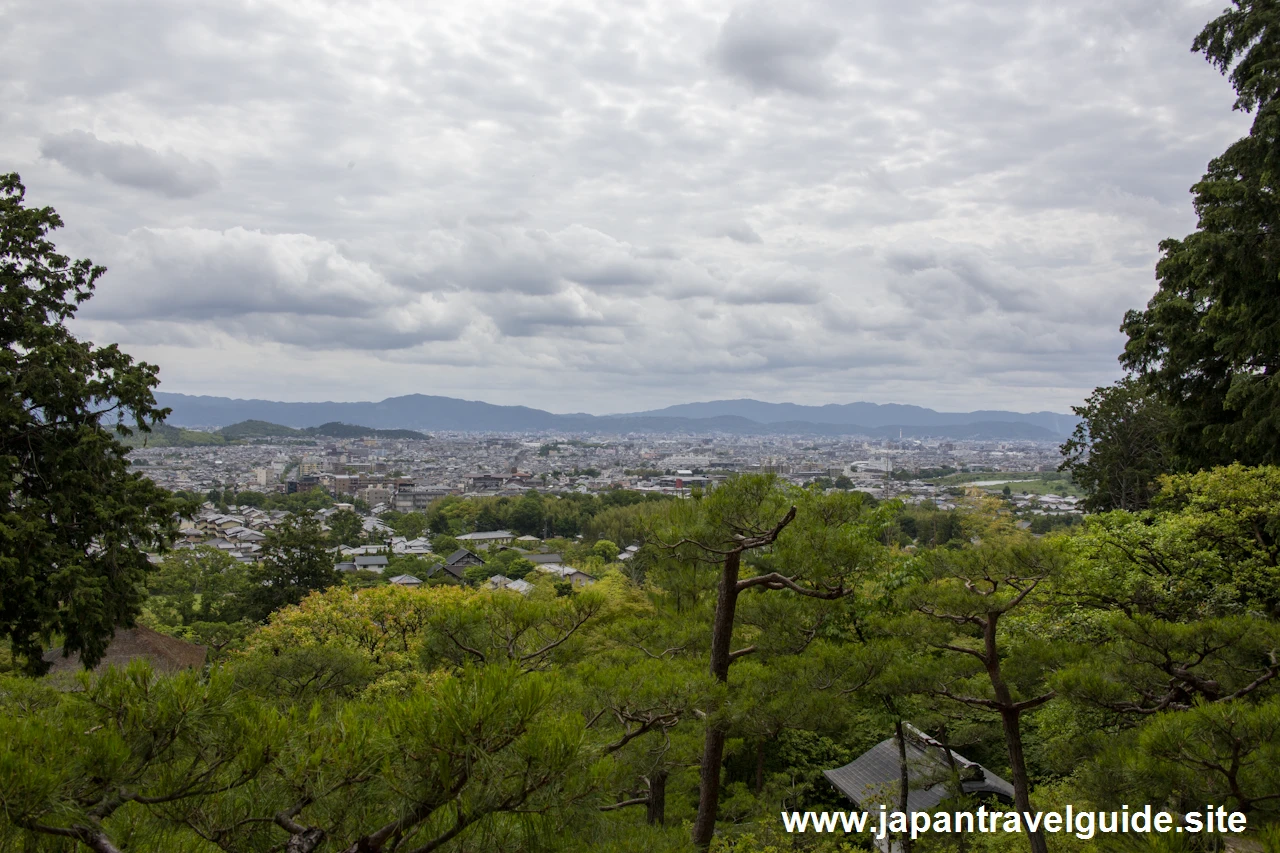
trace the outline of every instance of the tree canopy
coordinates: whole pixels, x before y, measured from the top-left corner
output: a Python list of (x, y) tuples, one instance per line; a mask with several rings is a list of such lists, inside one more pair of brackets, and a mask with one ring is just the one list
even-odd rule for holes
[(53, 635), (61, 636), (65, 653), (78, 652), (86, 665), (98, 662), (117, 625), (132, 625), (146, 596), (141, 584), (150, 568), (146, 552), (164, 549), (176, 531), (175, 514), (181, 503), (131, 468), (120, 438), (149, 428), (168, 413), (154, 404), (159, 368), (133, 359), (114, 345), (100, 347), (74, 338), (66, 325), (106, 271), (87, 260), (72, 261), (57, 252), (49, 234), (64, 224), (53, 209), (28, 207), (18, 174), (0, 175), (0, 629), (8, 638), (14, 654), (31, 674), (46, 670), (42, 652)]
[(1238, 95), (1234, 108), (1255, 113), (1251, 131), (1211, 162), (1205, 175), (1192, 189), (1199, 227), (1192, 235), (1160, 243), (1162, 255), (1155, 272), (1160, 286), (1145, 310), (1128, 312), (1121, 327), (1128, 339), (1122, 359), (1172, 411), (1171, 444), (1184, 466), (1199, 467), (1238, 461), (1248, 464), (1274, 464), (1280, 460), (1280, 205), (1276, 193), (1280, 162), (1280, 105), (1275, 101), (1280, 88), (1280, 19), (1273, 4), (1264, 0), (1238, 0), (1199, 34), (1192, 47), (1228, 76)]

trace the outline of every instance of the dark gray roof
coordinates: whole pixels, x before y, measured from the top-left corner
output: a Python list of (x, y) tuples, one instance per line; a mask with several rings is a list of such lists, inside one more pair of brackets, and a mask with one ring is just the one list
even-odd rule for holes
[(562, 554), (557, 553), (533, 553), (524, 555), (524, 558), (537, 565), (563, 562)]
[[(845, 766), (824, 772), (824, 776), (852, 802), (866, 810), (879, 803), (893, 805), (897, 803), (897, 789), (900, 776), (898, 746), (894, 737), (880, 743)], [(907, 724), (906, 750), (909, 786), (907, 803), (909, 812), (932, 810), (951, 793), (948, 788), (949, 771), (944, 750), (939, 742)], [(965, 794), (992, 796), (1006, 802), (1012, 802), (1013, 788), (1009, 783), (977, 764), (952, 751), (952, 755), (959, 770)]]
[(484, 562), (479, 556), (464, 548), (460, 548), (451, 554), (445, 561), (445, 566), (452, 566), (460, 564), (467, 565), (477, 565)]
[(379, 566), (384, 566), (388, 565), (388, 558), (383, 555), (361, 555), (354, 558), (355, 565), (362, 567), (374, 565)]
[(462, 566), (458, 565), (438, 564), (427, 571), (428, 577), (432, 577), (441, 572), (445, 573), (460, 581), (465, 580), (465, 574)]

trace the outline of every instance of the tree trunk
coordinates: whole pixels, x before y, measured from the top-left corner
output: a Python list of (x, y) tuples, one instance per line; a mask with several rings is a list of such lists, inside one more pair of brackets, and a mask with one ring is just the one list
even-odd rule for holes
[(120, 853), (120, 851), (103, 831), (94, 827), (89, 827), (77, 825), (72, 828), (77, 834), (77, 839), (97, 853)]
[(756, 748), (755, 787), (755, 792), (758, 796), (763, 792), (765, 779), (765, 749), (766, 743), (763, 738), (757, 741)]
[[(953, 796), (960, 798), (964, 796), (963, 781), (950, 744), (947, 728), (944, 724), (939, 730), (939, 740), (943, 747), (948, 767)], [(957, 823), (958, 853), (966, 853), (966, 834), (960, 830)]]
[[(1020, 712), (1014, 708), (1015, 702), (1002, 676), (996, 639), (999, 614), (991, 613), (984, 628), (985, 660), (995, 699), (1001, 705), (1000, 714), (1010, 763), (1015, 805), (1018, 811), (1028, 815), (1031, 811), (1029, 796), (1029, 779), (1026, 769), (1020, 730)], [(1032, 853), (1047, 853), (1047, 846), (1042, 831), (1027, 832)]]
[[(718, 803), (720, 776), (726, 732), (722, 722), (709, 722), (700, 767), (700, 787), (699, 806), (691, 838), (697, 848), (706, 849), (713, 839)], [(739, 577), (741, 554), (737, 551), (726, 556), (721, 575), (714, 621), (710, 657), (710, 672), (719, 682), (726, 683), (731, 659), (731, 644), (736, 611), (737, 590), (736, 585)]]
[[(897, 718), (895, 725), (895, 739), (897, 744), (899, 763), (899, 781), (900, 785), (898, 801), (898, 810), (904, 814), (908, 813), (909, 777), (904, 728), (902, 718)], [(909, 833), (905, 832), (901, 835), (900, 842), (903, 853), (911, 853), (911, 839)]]
[(653, 774), (650, 780), (650, 787), (649, 800), (647, 806), (647, 821), (649, 825), (665, 825), (665, 791), (668, 775), (667, 770), (659, 770)]
[[(1015, 806), (1021, 813), (1031, 813), (1029, 797), (1029, 779), (1026, 769), (1020, 730), (1020, 712), (1008, 710), (1000, 713), (1009, 756), (1014, 794)], [(1047, 846), (1041, 831), (1027, 832), (1032, 853), (1047, 853)]]

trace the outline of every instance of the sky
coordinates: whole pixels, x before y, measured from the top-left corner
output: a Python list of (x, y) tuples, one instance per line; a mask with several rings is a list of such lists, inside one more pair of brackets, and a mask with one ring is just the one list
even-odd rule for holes
[(945, 409), (1064, 410), (1120, 375), (1121, 319), (1153, 294), (1159, 241), (1195, 229), (1189, 190), (1210, 160), (1248, 130), (1228, 82), (1189, 45), (1227, 0), (774, 0), (319, 2), (311, 0), (0, 0), (0, 171), (20, 172), (31, 204), (55, 206), (67, 225), (55, 238), (61, 250), (109, 268), (72, 326), (78, 335), (160, 365), (161, 391), (282, 400), (372, 400), (418, 392), (570, 412), (629, 412), (689, 401), (743, 397), (800, 403), (899, 402)]

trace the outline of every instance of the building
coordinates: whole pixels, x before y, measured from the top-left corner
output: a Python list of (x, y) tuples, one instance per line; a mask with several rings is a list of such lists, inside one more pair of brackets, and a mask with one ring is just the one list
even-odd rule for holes
[(422, 587), (423, 581), (411, 575), (399, 575), (389, 579), (390, 584), (412, 588)]
[[(1013, 803), (1013, 785), (950, 749), (951, 762), (942, 744), (909, 724), (904, 723), (908, 778), (907, 812), (933, 812), (939, 804), (953, 795), (950, 785), (952, 761), (959, 774), (963, 791), (966, 795), (995, 800), (1006, 805)], [(901, 769), (897, 739), (890, 738), (881, 742), (845, 766), (823, 772), (826, 779), (862, 811), (871, 811), (882, 804), (897, 809)], [(888, 839), (875, 841), (880, 850), (890, 853), (900, 848)]]
[(454, 538), (461, 543), (487, 548), (497, 546), (511, 545), (515, 540), (515, 533), (504, 530), (464, 534)]

